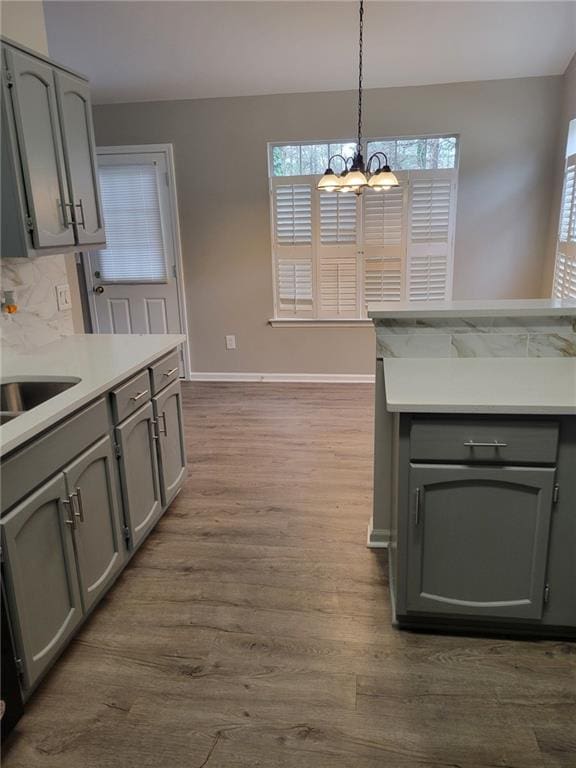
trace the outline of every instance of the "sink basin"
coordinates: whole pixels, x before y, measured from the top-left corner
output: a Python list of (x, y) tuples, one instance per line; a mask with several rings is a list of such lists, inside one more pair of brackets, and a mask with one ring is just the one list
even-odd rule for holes
[(6, 423), (20, 414), (35, 407), (65, 391), (78, 383), (80, 379), (53, 380), (29, 380), (6, 382), (0, 384), (0, 424)]

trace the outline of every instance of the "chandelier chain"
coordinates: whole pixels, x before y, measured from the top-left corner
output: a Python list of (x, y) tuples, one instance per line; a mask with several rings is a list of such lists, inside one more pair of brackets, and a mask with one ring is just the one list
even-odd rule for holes
[(360, 0), (359, 9), (359, 66), (358, 89), (358, 138), (357, 151), (361, 153), (362, 129), (362, 104), (363, 82), (363, 35), (364, 13), (364, 0)]

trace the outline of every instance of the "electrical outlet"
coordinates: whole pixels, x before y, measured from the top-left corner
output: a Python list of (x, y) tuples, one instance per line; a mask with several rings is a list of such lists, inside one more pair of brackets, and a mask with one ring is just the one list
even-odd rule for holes
[(70, 288), (68, 284), (64, 284), (58, 285), (56, 287), (57, 302), (58, 310), (63, 310), (71, 308), (71, 301)]
[(236, 336), (234, 335), (227, 335), (225, 336), (226, 348), (228, 350), (235, 350), (236, 348)]

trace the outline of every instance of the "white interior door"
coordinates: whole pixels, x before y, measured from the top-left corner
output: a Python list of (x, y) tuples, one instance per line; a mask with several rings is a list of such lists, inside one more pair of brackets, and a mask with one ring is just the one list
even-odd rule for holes
[[(87, 253), (86, 271), (93, 329), (94, 333), (187, 333), (179, 247), (177, 212), (171, 155), (167, 148), (156, 151), (144, 147), (98, 149), (98, 165), (107, 248)], [(182, 373), (189, 370), (187, 347), (182, 354)]]

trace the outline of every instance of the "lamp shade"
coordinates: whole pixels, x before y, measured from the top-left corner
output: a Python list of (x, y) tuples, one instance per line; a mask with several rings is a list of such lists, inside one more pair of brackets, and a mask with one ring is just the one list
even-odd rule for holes
[(346, 186), (348, 186), (353, 190), (357, 190), (362, 187), (367, 185), (367, 179), (365, 174), (360, 170), (351, 170), (346, 176)]
[(331, 168), (328, 168), (322, 177), (319, 181), (317, 185), (317, 189), (322, 191), (329, 192), (337, 191), (340, 186), (339, 178), (338, 177)]
[(398, 179), (388, 166), (387, 168), (376, 172), (370, 179), (368, 183), (371, 188), (375, 190), (385, 190), (399, 185)]

